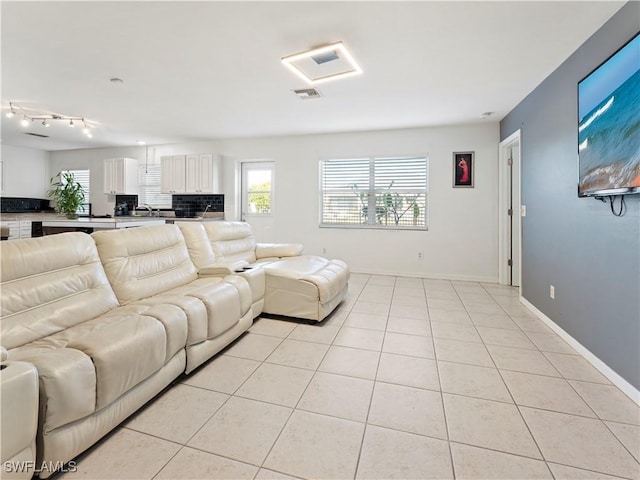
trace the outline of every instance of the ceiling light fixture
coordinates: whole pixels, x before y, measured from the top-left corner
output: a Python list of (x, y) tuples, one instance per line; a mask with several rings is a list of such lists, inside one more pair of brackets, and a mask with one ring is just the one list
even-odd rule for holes
[(340, 41), (303, 52), (281, 58), (282, 63), (286, 66), (293, 72), (311, 85), (361, 74), (362, 70), (353, 57), (348, 51), (342, 42)]
[(24, 108), (12, 102), (9, 102), (9, 106), (10, 110), (6, 113), (6, 118), (11, 118), (19, 113), (22, 117), (20, 124), (24, 127), (28, 127), (31, 122), (38, 121), (46, 128), (50, 127), (53, 121), (59, 121), (68, 122), (68, 126), (72, 128), (75, 127), (75, 122), (80, 122), (84, 125), (82, 131), (88, 138), (92, 138), (91, 129), (94, 127), (82, 117), (69, 116), (57, 114), (46, 113)]

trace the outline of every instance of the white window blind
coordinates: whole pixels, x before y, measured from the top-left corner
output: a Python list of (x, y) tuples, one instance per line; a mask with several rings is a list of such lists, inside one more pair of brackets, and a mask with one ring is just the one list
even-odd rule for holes
[(428, 159), (424, 157), (371, 157), (365, 158), (327, 160), (321, 161), (320, 212), (320, 226), (333, 226), (398, 229), (427, 229), (426, 207), (428, 188)]
[(76, 213), (79, 215), (90, 215), (90, 170), (67, 170), (66, 172), (73, 174), (75, 181), (81, 185), (83, 190), (85, 199), (83, 204), (77, 209)]
[(172, 208), (172, 203), (171, 194), (165, 194), (161, 193), (160, 183), (161, 173), (161, 168), (160, 164), (151, 164), (147, 165), (140, 165), (138, 169), (138, 205), (147, 204), (154, 208)]

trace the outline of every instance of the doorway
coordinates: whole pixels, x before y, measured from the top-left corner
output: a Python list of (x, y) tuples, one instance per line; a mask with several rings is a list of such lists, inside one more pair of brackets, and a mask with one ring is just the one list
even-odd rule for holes
[(252, 226), (256, 242), (273, 242), (274, 172), (274, 162), (258, 161), (242, 161), (241, 166), (241, 220), (247, 222)]
[(508, 285), (521, 287), (521, 267), (522, 257), (521, 253), (522, 241), (522, 218), (524, 210), (521, 204), (521, 131), (519, 130), (500, 143), (499, 166), (500, 185), (499, 190), (499, 227), (500, 231), (499, 258), (499, 284)]

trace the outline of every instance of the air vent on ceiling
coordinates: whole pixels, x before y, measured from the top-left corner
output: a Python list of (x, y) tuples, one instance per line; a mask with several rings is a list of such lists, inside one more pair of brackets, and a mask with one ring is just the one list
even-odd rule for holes
[(310, 89), (301, 89), (293, 90), (294, 93), (301, 99), (307, 99), (318, 98), (322, 97), (322, 95), (319, 90), (312, 88), (308, 88)]
[(35, 133), (29, 132), (23, 132), (27, 135), (29, 135), (42, 138), (49, 138), (49, 136), (47, 135)]

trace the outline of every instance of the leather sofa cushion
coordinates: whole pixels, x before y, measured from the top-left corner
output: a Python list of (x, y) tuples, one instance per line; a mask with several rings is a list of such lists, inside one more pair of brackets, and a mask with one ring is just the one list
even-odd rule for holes
[(175, 222), (175, 225), (179, 227), (185, 239), (190, 257), (194, 264), (199, 269), (206, 265), (212, 264), (216, 262), (214, 253), (209, 239), (202, 223), (196, 222)]
[(287, 257), (298, 256), (302, 254), (304, 248), (302, 244), (294, 243), (256, 243), (256, 257), (259, 259)]
[(340, 260), (329, 260), (322, 257), (312, 256), (300, 256), (284, 258), (263, 266), (266, 274), (267, 289), (271, 288), (288, 289), (306, 295), (315, 295), (321, 304), (328, 302), (341, 292), (348, 282), (349, 276), (348, 266)]
[(250, 310), (252, 301), (252, 292), (246, 280), (238, 276), (231, 275), (223, 278), (217, 277), (208, 277), (199, 279), (156, 296), (138, 301), (135, 305), (154, 305), (160, 303), (176, 305), (184, 311), (188, 319), (188, 332), (186, 344), (189, 346), (215, 337), (232, 327)]
[(9, 349), (14, 348), (53, 334), (96, 317), (118, 306), (118, 302), (104, 272), (93, 240), (87, 234), (74, 232), (2, 243), (0, 309), (1, 321), (0, 332), (3, 346)]
[(123, 305), (159, 294), (188, 283), (197, 278), (196, 268), (191, 260), (182, 234), (176, 225), (159, 225), (97, 232), (92, 235), (94, 239), (107, 276), (119, 301)]
[[(36, 366), (40, 378), (41, 410), (44, 414), (43, 423), (46, 432), (83, 418), (106, 406), (161, 368), (165, 363), (169, 334), (162, 322), (150, 316), (129, 314), (123, 309), (118, 316), (115, 312), (111, 314), (99, 317), (51, 336), (9, 351), (10, 359), (30, 362)], [(185, 337), (185, 333), (175, 335), (173, 342)]]
[(256, 244), (250, 224), (242, 222), (234, 222), (216, 221), (214, 222), (207, 222), (203, 224), (213, 250), (216, 262), (246, 261), (251, 264), (256, 261), (256, 256), (255, 252)]

